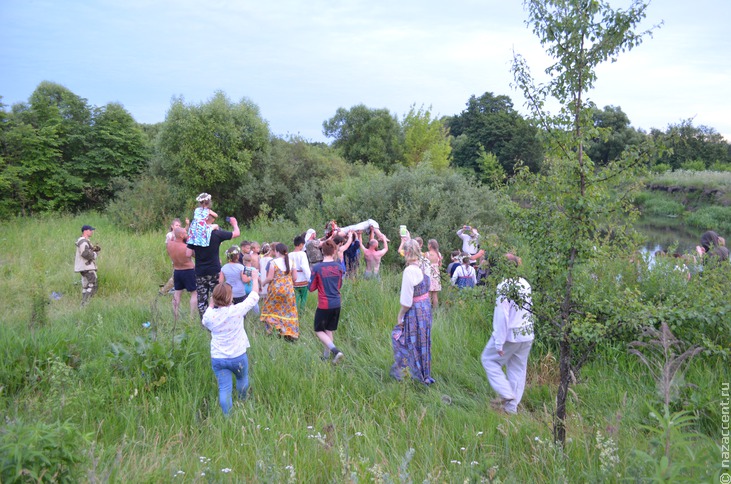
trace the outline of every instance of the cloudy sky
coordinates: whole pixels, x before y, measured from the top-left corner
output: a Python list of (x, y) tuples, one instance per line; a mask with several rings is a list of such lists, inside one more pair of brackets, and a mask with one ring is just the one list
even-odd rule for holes
[[(220, 89), (235, 102), (245, 97), (257, 104), (274, 135), (300, 135), (313, 141), (325, 141), (321, 124), (340, 108), (362, 104), (403, 116), (411, 105), (430, 107), (436, 116), (461, 113), (469, 96), (489, 92), (511, 96), (517, 109), (526, 114), (521, 94), (511, 88), (510, 62), (514, 51), (527, 57), (537, 75), (548, 63), (537, 40), (524, 23), (526, 16), (520, 0), (454, 0), (447, 2), (428, 0), (303, 0), (233, 1), (211, 0), (0, 0), (0, 94), (5, 105), (26, 101), (41, 80), (62, 84), (97, 107), (113, 101), (123, 104), (139, 123), (163, 122), (173, 96), (181, 96), (189, 103), (203, 103)], [(661, 128), (692, 117), (695, 125), (711, 126), (731, 141), (731, 35), (727, 32), (731, 3), (721, 0), (653, 0), (644, 28), (665, 21), (650, 39), (615, 63), (600, 67), (596, 88), (589, 96), (598, 106), (619, 105), (637, 129)], [(630, 0), (609, 0), (614, 7), (627, 7)]]

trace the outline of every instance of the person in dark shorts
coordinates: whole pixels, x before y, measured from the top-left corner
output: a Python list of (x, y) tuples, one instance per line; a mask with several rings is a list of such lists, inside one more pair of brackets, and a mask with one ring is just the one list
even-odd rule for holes
[(179, 316), (179, 307), (182, 293), (185, 289), (190, 295), (190, 310), (191, 318), (193, 318), (196, 312), (197, 303), (196, 282), (195, 265), (191, 257), (186, 254), (187, 250), (186, 240), (187, 236), (187, 231), (180, 227), (176, 227), (173, 231), (173, 239), (165, 245), (169, 256), (173, 264), (174, 271), (173, 276), (173, 289), (174, 289), (172, 306), (175, 319), (177, 320)]
[(309, 292), (318, 291), (318, 304), (314, 320), (314, 330), (318, 338), (325, 347), (323, 358), (326, 362), (331, 357), (333, 365), (339, 363), (345, 355), (334, 344), (334, 332), (338, 327), (341, 304), (341, 297), (340, 292), (344, 271), (342, 265), (335, 258), (338, 249), (334, 241), (328, 240), (322, 244), (323, 262), (314, 265), (309, 286)]

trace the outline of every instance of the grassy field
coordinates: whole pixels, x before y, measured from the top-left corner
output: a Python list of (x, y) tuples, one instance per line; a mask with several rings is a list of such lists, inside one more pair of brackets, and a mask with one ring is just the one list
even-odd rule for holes
[[(646, 402), (656, 402), (655, 382), (624, 346), (601, 348), (597, 359), (583, 370), (569, 397), (568, 443), (563, 453), (551, 443), (551, 424), (557, 368), (551, 349), (537, 341), (530, 359), (528, 385), (519, 416), (507, 417), (490, 409), (492, 393), (478, 358), (490, 335), (493, 295), (461, 296), (445, 290), (433, 321), (433, 386), (396, 382), (387, 375), (392, 359), (389, 336), (398, 311), (399, 268), (385, 268), (382, 283), (358, 280), (344, 282), (342, 319), (335, 341), (348, 356), (337, 368), (320, 361), (321, 347), (311, 330), (316, 297), (312, 294), (302, 318), (300, 342), (293, 344), (266, 335), (258, 320), (248, 319), (251, 397), (236, 404), (229, 418), (222, 416), (209, 357), (209, 337), (196, 320), (172, 321), (170, 296), (157, 296), (157, 288), (171, 273), (163, 247), (164, 232), (132, 237), (99, 215), (10, 221), (3, 224), (0, 289), (3, 313), (0, 342), (0, 400), (4, 421), (0, 435), (1, 481), (26, 469), (25, 477), (96, 482), (587, 482), (650, 481), (660, 463), (657, 438)], [(691, 429), (696, 467), (682, 471), (679, 482), (717, 482), (722, 463), (718, 446), (721, 423), (696, 411)], [(82, 310), (79, 277), (73, 273), (74, 242), (84, 222), (97, 227), (93, 240), (101, 245), (98, 295)], [(730, 378), (728, 366), (708, 356), (692, 360), (684, 379), (696, 387), (686, 398), (717, 401)], [(244, 231), (242, 238), (291, 240), (294, 229), (281, 225)], [(682, 449), (673, 463), (689, 461)]]
[(673, 187), (701, 190), (718, 190), (724, 192), (731, 192), (731, 172), (723, 171), (701, 171), (675, 170), (652, 176), (647, 182), (651, 184)]

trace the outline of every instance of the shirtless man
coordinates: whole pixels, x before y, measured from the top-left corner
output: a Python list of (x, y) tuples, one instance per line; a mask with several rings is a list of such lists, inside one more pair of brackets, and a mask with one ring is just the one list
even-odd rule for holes
[(388, 244), (387, 240), (384, 236), (382, 239), (384, 248), (378, 251), (378, 241), (374, 238), (370, 239), (367, 246), (364, 250), (363, 253), (366, 263), (365, 279), (372, 279), (370, 278), (380, 279), (379, 270), (382, 257), (388, 252)]
[(187, 244), (186, 243), (187, 233), (186, 229), (178, 226), (173, 231), (174, 239), (166, 244), (168, 254), (173, 264), (174, 271), (173, 275), (174, 287), (173, 301), (172, 301), (174, 317), (177, 320), (179, 316), (179, 307), (181, 294), (185, 288), (190, 294), (190, 310), (191, 318), (195, 317), (197, 303), (195, 264), (191, 256), (186, 255)]

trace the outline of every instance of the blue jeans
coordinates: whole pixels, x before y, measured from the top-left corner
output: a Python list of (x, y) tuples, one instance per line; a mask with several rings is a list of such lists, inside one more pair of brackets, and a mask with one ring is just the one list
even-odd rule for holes
[(245, 399), (249, 387), (248, 366), (248, 356), (246, 352), (236, 358), (212, 358), (212, 368), (218, 382), (219, 394), (219, 402), (224, 414), (227, 415), (232, 407), (232, 375), (236, 380), (236, 388), (239, 399)]

